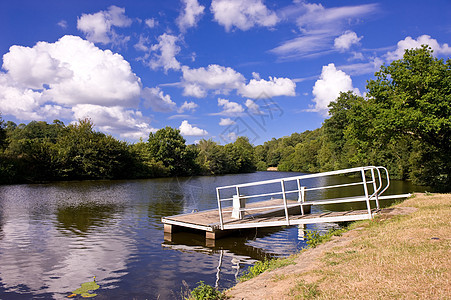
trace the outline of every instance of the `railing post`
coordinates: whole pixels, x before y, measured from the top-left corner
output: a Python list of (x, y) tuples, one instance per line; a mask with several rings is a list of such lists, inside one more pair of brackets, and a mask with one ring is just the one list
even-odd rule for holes
[(373, 185), (373, 192), (375, 195), (376, 208), (379, 209), (380, 209), (378, 196), (377, 189), (376, 180), (374, 170), (374, 168), (371, 168), (371, 172)]
[(285, 191), (285, 187), (284, 180), (281, 180), (281, 186), (283, 198), (285, 212), (287, 224), (288, 227), (290, 225), (288, 212), (287, 203), (286, 195)]
[(363, 167), (361, 170), (362, 178), (362, 182), (366, 199), (366, 200), (367, 205), (368, 213), (372, 219), (371, 207), (369, 199), (368, 189), (365, 175), (365, 171)]
[(305, 188), (301, 186), (301, 183), (299, 177), (297, 180), (298, 191), (299, 191), (298, 201), (301, 205), (300, 206), (301, 214), (304, 215), (304, 211), (303, 204), (305, 200), (304, 198)]
[(219, 188), (216, 188), (218, 204), (219, 217), (220, 221), (220, 226), (221, 230), (224, 230), (223, 218), (222, 211), (221, 203), (220, 198), (220, 193)]

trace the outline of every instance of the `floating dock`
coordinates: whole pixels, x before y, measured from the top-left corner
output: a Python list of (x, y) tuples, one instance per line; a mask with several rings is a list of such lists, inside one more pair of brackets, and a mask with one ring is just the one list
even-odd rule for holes
[[(216, 239), (240, 229), (279, 226), (302, 225), (316, 223), (353, 221), (366, 219), (370, 219), (380, 211), (379, 200), (408, 197), (410, 194), (382, 196), (381, 194), (389, 187), (389, 178), (388, 171), (383, 167), (368, 166), (343, 170), (262, 181), (221, 187), (216, 188), (218, 205), (217, 209), (203, 211), (177, 215), (163, 218), (165, 236), (189, 228), (204, 231), (207, 239)], [(350, 202), (366, 202), (366, 209), (362, 210), (338, 211), (333, 211), (317, 213), (311, 213), (311, 207), (315, 205), (323, 205)], [(351, 186), (362, 186), (360, 195), (343, 198), (329, 198), (320, 190), (342, 189)], [(359, 176), (358, 181), (339, 185), (327, 184), (326, 177), (341, 175), (355, 175), (356, 172)], [(320, 182), (325, 182), (320, 186), (309, 187), (302, 184), (316, 178), (321, 178)], [(223, 203), (230, 203), (225, 208)], [(383, 180), (381, 172), (386, 176)], [(314, 197), (308, 197), (311, 192)]]

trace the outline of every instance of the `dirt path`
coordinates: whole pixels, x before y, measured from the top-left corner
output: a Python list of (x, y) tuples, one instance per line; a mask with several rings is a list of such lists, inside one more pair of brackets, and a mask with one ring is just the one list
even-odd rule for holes
[[(248, 300), (255, 299), (272, 299), (277, 300), (290, 298), (289, 294), (291, 289), (295, 286), (298, 281), (298, 275), (303, 274), (302, 278), (308, 284), (310, 279), (315, 279), (308, 275), (309, 271), (319, 267), (321, 263), (320, 259), (325, 253), (336, 247), (346, 247), (350, 242), (359, 237), (359, 232), (363, 228), (356, 228), (338, 237), (334, 237), (328, 242), (320, 245), (315, 248), (306, 250), (297, 255), (294, 260), (295, 264), (287, 266), (268, 272), (266, 272), (250, 280), (238, 284), (226, 292), (227, 296), (231, 299), (244, 299)], [(407, 214), (416, 211), (416, 208), (408, 207), (400, 207), (396, 208), (384, 209), (381, 214), (380, 220), (387, 219), (395, 215)]]

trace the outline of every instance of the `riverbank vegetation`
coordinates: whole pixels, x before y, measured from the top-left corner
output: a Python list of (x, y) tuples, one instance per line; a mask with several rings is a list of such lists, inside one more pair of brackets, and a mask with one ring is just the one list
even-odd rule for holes
[(81, 120), (76, 124), (66, 125), (56, 119), (52, 124), (36, 121), (18, 125), (0, 118), (0, 183), (32, 182), (56, 180), (111, 179), (128, 178), (147, 178), (169, 176), (208, 175), (249, 172), (275, 167), (280, 171), (319, 172), (365, 165), (382, 165), (388, 168), (392, 178), (412, 181), (416, 184), (432, 186), (435, 190), (450, 191), (451, 184), (451, 60), (436, 59), (430, 47), (424, 46), (420, 49), (406, 50), (404, 57), (380, 68), (373, 79), (368, 81), (365, 97), (351, 92), (342, 93), (330, 106), (329, 116), (324, 122), (321, 128), (271, 140), (254, 147), (246, 137), (240, 137), (232, 143), (221, 145), (211, 140), (201, 140), (197, 145), (188, 145), (178, 129), (167, 127), (150, 134), (148, 139), (134, 144), (128, 144), (93, 129), (94, 125), (89, 119)]
[(289, 258), (296, 263), (265, 273), (249, 281), (240, 283), (225, 293), (232, 299), (266, 299), (382, 299), (391, 298), (448, 299), (451, 292), (449, 283), (451, 262), (449, 254), (450, 249), (449, 230), (449, 217), (451, 213), (450, 194), (429, 194), (416, 194), (388, 210), (390, 212), (380, 214), (373, 220), (359, 221), (351, 224), (343, 235), (332, 239), (332, 241), (304, 251)]

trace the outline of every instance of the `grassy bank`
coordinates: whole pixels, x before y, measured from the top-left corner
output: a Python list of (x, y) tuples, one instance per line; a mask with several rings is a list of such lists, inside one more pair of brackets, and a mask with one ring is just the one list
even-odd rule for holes
[(327, 243), (301, 253), (294, 258), (295, 264), (264, 273), (248, 281), (239, 284), (227, 293), (230, 298), (243, 299), (403, 299), (451, 299), (451, 244), (451, 194), (418, 194), (395, 206), (395, 209), (379, 216), (375, 220), (358, 222), (352, 225), (351, 230)]

